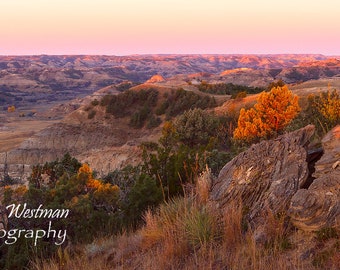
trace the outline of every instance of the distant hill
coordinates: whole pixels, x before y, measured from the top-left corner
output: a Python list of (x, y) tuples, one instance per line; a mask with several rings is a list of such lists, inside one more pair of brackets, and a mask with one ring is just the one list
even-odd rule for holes
[[(31, 56), (0, 56), (0, 106), (16, 105), (17, 107), (31, 103), (48, 103), (67, 100), (77, 97), (85, 96), (104, 87), (126, 81), (139, 82), (144, 82), (156, 74), (165, 79), (180, 75), (187, 75), (196, 73), (205, 74), (211, 74), (222, 81), (236, 83), (239, 77), (245, 83), (254, 86), (264, 85), (269, 81), (274, 79), (283, 78), (289, 83), (299, 82), (322, 77), (332, 77), (340, 74), (340, 65), (339, 60), (321, 55), (284, 54), (282, 55), (142, 55), (120, 56), (97, 56), (77, 55), (53, 56), (49, 55)], [(234, 75), (225, 71), (236, 69)], [(259, 77), (253, 81), (254, 76)]]

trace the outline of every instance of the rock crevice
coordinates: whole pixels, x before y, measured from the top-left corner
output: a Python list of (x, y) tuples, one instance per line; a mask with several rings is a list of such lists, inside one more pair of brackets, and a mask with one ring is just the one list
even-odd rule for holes
[(299, 228), (308, 231), (318, 230), (325, 227), (340, 227), (340, 167), (335, 165), (340, 159), (340, 126), (336, 126), (323, 138), (322, 143), (324, 153), (320, 159), (315, 164), (315, 171), (312, 175), (315, 179), (307, 189), (298, 190), (292, 198), (288, 213), (294, 225)]

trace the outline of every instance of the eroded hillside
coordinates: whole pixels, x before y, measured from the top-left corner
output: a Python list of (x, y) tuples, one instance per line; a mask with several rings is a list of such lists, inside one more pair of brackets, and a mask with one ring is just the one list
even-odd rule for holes
[[(0, 57), (0, 103), (3, 108), (0, 125), (0, 170), (7, 168), (13, 177), (24, 178), (28, 176), (32, 165), (56, 159), (68, 151), (82, 162), (88, 162), (99, 174), (104, 174), (114, 169), (139, 160), (139, 145), (144, 141), (156, 141), (159, 137), (162, 124), (166, 119), (176, 116), (176, 110), (182, 111), (192, 108), (186, 99), (179, 101), (175, 96), (166, 104), (161, 103), (179, 89), (191, 95), (188, 99), (204, 101), (212, 97), (216, 103), (214, 110), (218, 115), (237, 114), (240, 108), (254, 104), (258, 92), (264, 90), (270, 83), (279, 78), (291, 83), (292, 90), (302, 97), (339, 86), (340, 62), (336, 59), (330, 59), (321, 55), (155, 55), (115, 57), (117, 56), (44, 56)], [(94, 104), (95, 99), (99, 102), (106, 94), (117, 95), (131, 89), (136, 92), (147, 89), (154, 88), (157, 92), (157, 102), (151, 106), (152, 114), (133, 102), (126, 104), (132, 109), (126, 111), (124, 117), (115, 117), (115, 113), (119, 112), (119, 100), (109, 108)], [(7, 112), (8, 106), (16, 107), (15, 112)]]

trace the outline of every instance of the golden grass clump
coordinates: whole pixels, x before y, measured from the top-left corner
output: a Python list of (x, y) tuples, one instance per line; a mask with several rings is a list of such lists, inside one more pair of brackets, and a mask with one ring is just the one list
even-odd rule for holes
[(196, 186), (196, 193), (200, 202), (204, 204), (208, 201), (209, 195), (210, 190), (212, 182), (212, 176), (211, 171), (207, 166), (205, 170), (201, 173), (197, 179)]

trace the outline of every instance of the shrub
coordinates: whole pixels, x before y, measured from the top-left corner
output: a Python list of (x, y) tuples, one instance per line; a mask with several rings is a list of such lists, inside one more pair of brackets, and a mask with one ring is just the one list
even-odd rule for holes
[(151, 109), (147, 104), (137, 111), (138, 112), (133, 113), (130, 119), (130, 126), (134, 127), (135, 128), (141, 128), (144, 126), (145, 122), (151, 113)]
[(331, 127), (336, 125), (336, 124), (340, 123), (340, 96), (337, 90), (333, 89), (335, 90), (331, 91), (324, 92), (319, 95), (313, 95), (309, 96), (309, 101), (312, 107), (317, 110), (318, 113), (323, 117), (326, 122), (326, 125)]
[(188, 211), (184, 217), (183, 222), (186, 236), (190, 245), (195, 249), (199, 247), (204, 246), (214, 241), (217, 236), (217, 229), (215, 228), (216, 222), (211, 214), (205, 207), (199, 208), (193, 207)]
[(247, 96), (247, 92), (246, 91), (242, 91), (237, 93), (236, 93), (231, 96), (232, 99), (242, 99), (246, 97)]
[(144, 107), (148, 107), (151, 108), (155, 106), (158, 99), (158, 91), (154, 89), (149, 89), (145, 90), (143, 89), (139, 91), (128, 90), (124, 92), (117, 95), (112, 95), (108, 97), (104, 97), (101, 103), (106, 105), (106, 112), (112, 114), (117, 118), (124, 117), (139, 110)]
[[(47, 209), (69, 209), (69, 214), (66, 219), (53, 219), (53, 229), (67, 229), (67, 241), (72, 241), (72, 243), (92, 241), (93, 238), (99, 235), (108, 234), (117, 231), (116, 216), (113, 214), (117, 212), (119, 195), (119, 188), (115, 185), (110, 184), (94, 178), (93, 173), (87, 163), (80, 166), (79, 162), (67, 155), (60, 161), (56, 161), (42, 165), (33, 166), (32, 174), (29, 180), (29, 187), (19, 187), (14, 190), (7, 188), (6, 189), (2, 203), (20, 203), (24, 201), (29, 209), (37, 208), (40, 204)], [(48, 257), (52, 255), (56, 250), (56, 246), (51, 244), (49, 239), (41, 239), (37, 246), (34, 245), (34, 240), (25, 238), (22, 236), (15, 245), (10, 245), (0, 246), (0, 252), (5, 259), (0, 262), (0, 267), (8, 269), (23, 269), (32, 255)], [(37, 228), (47, 230), (48, 225), (45, 219), (8, 219), (8, 228), (14, 228), (19, 229), (28, 228), (33, 230)]]
[(272, 88), (279, 87), (283, 87), (285, 84), (283, 80), (281, 79), (279, 79), (279, 80), (271, 82), (272, 83), (269, 83), (266, 89), (266, 91), (270, 91)]
[(201, 97), (203, 96), (198, 95), (193, 92), (189, 91), (185, 91), (184, 89), (179, 89), (173, 92), (166, 96), (166, 100), (161, 104), (157, 107), (155, 111), (157, 115), (166, 114), (167, 118), (169, 119), (178, 115), (190, 109), (199, 108), (201, 109), (212, 108), (216, 106), (216, 102), (214, 98), (207, 96)]
[(202, 92), (211, 93), (209, 94), (226, 95), (231, 95), (235, 98), (238, 93), (241, 92), (247, 93), (251, 94), (258, 93), (264, 90), (263, 88), (259, 87), (253, 87), (242, 85), (237, 85), (230, 83), (224, 83), (210, 84), (204, 81), (203, 80), (199, 86), (198, 84), (198, 89)]
[(138, 85), (138, 83), (128, 82), (130, 81), (126, 81), (121, 83), (120, 83), (116, 85), (115, 86), (115, 87), (118, 91), (123, 92), (133, 87), (134, 86)]
[(128, 195), (127, 203), (124, 207), (126, 223), (127, 223), (135, 227), (138, 223), (142, 215), (147, 209), (158, 206), (161, 201), (162, 201), (163, 197), (161, 188), (154, 179), (149, 176), (143, 173), (137, 180)]
[(147, 128), (149, 128), (149, 129), (158, 127), (161, 123), (162, 122), (160, 118), (158, 117), (156, 117), (152, 114), (148, 119)]
[(298, 103), (298, 97), (289, 90), (287, 86), (282, 87), (275, 87), (269, 92), (262, 92), (259, 96), (256, 104), (251, 108), (249, 110), (241, 109), (238, 121), (238, 125), (234, 132), (234, 138), (238, 140), (243, 140), (247, 142), (253, 141), (257, 139), (271, 136), (283, 130), (300, 111), (300, 107)]
[(313, 124), (316, 129), (315, 133), (313, 137), (315, 142), (320, 142), (326, 133), (332, 129), (335, 125), (340, 124), (340, 96), (337, 90), (334, 90), (321, 93), (316, 95), (314, 94), (308, 96), (304, 101), (305, 105), (303, 110), (299, 114), (292, 122), (287, 128), (288, 131), (295, 130), (305, 126), (309, 124)]
[(105, 106), (105, 107), (109, 105), (113, 99), (113, 95), (106, 95), (101, 99), (100, 104), (100, 106)]
[(208, 144), (210, 139), (216, 134), (216, 130), (218, 126), (218, 119), (211, 114), (198, 108), (186, 111), (175, 119), (174, 124), (179, 140), (183, 143), (191, 147), (195, 145), (204, 145)]
[(93, 99), (95, 100), (91, 101), (91, 105), (94, 106), (94, 107), (99, 105), (99, 101), (97, 99)]
[(12, 106), (9, 106), (7, 110), (9, 113), (15, 112), (16, 108), (13, 104)]

